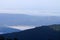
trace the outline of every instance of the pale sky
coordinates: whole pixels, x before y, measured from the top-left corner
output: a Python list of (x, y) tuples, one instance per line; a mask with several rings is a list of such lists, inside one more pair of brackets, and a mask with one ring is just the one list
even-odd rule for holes
[(16, 14), (14, 13), (24, 14), (37, 15), (44, 15), (42, 16), (46, 15), (48, 15), (52, 16), (50, 15), (56, 16), (60, 16), (60, 0), (0, 0), (0, 13), (9, 13), (13, 14), (11, 13)]

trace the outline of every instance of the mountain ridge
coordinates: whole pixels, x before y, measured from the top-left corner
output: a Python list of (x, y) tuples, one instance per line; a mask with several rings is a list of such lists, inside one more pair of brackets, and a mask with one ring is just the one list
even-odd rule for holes
[(0, 14), (0, 24), (13, 25), (27, 25), (31, 26), (29, 25), (37, 26), (42, 25), (55, 24), (60, 24), (60, 20), (59, 22), (60, 18), (60, 17), (56, 16), (34, 16), (23, 14)]
[[(9, 38), (14, 39), (15, 38), (19, 40), (60, 40), (60, 30), (58, 31), (55, 30), (50, 27), (55, 27), (55, 26), (40, 26), (42, 27), (37, 27), (33, 29), (26, 30), (21, 32), (17, 32), (6, 34), (0, 35), (1, 36), (6, 37), (4, 38)], [(57, 27), (60, 27), (60, 26), (56, 26)]]

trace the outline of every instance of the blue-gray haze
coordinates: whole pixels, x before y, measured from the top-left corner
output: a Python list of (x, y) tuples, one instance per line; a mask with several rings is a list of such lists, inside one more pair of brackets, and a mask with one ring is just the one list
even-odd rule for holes
[(13, 14), (11, 13), (16, 14), (14, 13), (25, 14), (33, 15), (46, 16), (60, 16), (60, 0), (0, 0), (0, 13), (9, 13)]

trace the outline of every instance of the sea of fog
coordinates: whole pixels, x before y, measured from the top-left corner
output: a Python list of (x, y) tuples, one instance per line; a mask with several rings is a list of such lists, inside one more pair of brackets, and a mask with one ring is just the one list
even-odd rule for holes
[(35, 26), (7, 26), (7, 27), (15, 29), (22, 30), (22, 31), (25, 30), (35, 28)]
[(4, 25), (6, 26), (0, 26), (0, 34), (10, 33), (15, 32), (22, 31), (30, 29), (35, 28), (35, 26), (19, 26), (21, 25), (17, 26), (8, 26)]

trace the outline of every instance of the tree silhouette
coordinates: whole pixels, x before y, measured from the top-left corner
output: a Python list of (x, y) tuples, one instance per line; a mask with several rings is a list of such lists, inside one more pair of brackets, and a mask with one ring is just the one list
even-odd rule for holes
[(0, 36), (0, 40), (4, 40), (6, 39), (2, 36)]
[(16, 38), (14, 38), (14, 40), (19, 40)]
[(7, 38), (7, 40), (13, 40), (11, 38)]

